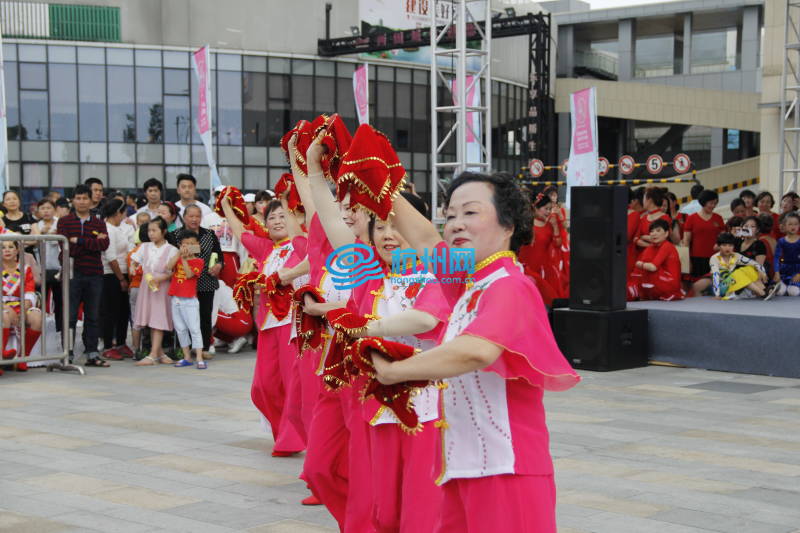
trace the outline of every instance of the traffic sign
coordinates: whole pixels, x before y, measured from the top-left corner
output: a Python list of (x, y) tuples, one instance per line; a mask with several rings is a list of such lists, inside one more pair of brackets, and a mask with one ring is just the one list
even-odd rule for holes
[(529, 171), (532, 177), (537, 178), (542, 177), (544, 170), (544, 165), (542, 161), (538, 159), (531, 159), (529, 163)]
[(646, 166), (649, 173), (654, 175), (660, 173), (664, 166), (664, 162), (660, 155), (655, 154), (648, 157), (646, 162)]
[(677, 173), (682, 174), (688, 172), (691, 167), (691, 160), (688, 155), (683, 153), (679, 153), (674, 157), (673, 162), (673, 167)]
[(600, 157), (598, 160), (598, 166), (599, 174), (600, 176), (604, 176), (608, 173), (609, 169), (609, 163), (608, 159), (604, 157)]
[(618, 165), (621, 173), (625, 175), (630, 175), (633, 171), (635, 167), (635, 162), (632, 156), (628, 155), (623, 155), (619, 160)]

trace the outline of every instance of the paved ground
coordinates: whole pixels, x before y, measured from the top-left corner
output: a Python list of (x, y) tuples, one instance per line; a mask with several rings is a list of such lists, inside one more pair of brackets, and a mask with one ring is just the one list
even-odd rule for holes
[[(109, 369), (89, 369), (87, 376), (47, 373), (40, 369), (23, 374), (5, 373), (0, 383), (0, 532), (214, 532), (247, 531), (261, 533), (316, 532), (333, 530), (335, 524), (323, 508), (304, 508), (297, 503), (307, 493), (296, 477), (303, 458), (276, 459), (269, 456), (270, 444), (248, 399), (254, 353), (233, 356), (218, 355), (208, 370), (134, 367), (128, 362), (115, 364)], [(561, 532), (800, 532), (800, 381), (662, 367), (647, 368), (603, 374), (583, 372), (583, 384), (569, 392), (549, 395), (547, 402), (559, 491), (559, 523)]]

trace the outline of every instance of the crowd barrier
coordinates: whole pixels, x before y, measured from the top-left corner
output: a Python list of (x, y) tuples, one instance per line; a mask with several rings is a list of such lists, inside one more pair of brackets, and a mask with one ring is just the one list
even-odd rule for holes
[[(68, 239), (61, 235), (26, 235), (8, 233), (0, 235), (0, 246), (5, 242), (15, 242), (20, 250), (18, 262), (20, 273), (20, 302), (19, 327), (14, 329), (18, 346), (17, 353), (13, 358), (1, 360), (3, 365), (23, 363), (51, 362), (47, 366), (47, 370), (75, 371), (82, 375), (86, 374), (82, 366), (69, 363), (70, 339), (69, 317), (70, 311), (69, 296), (70, 260)], [(62, 299), (62, 314), (61, 351), (49, 353), (47, 344), (47, 310), (48, 293), (46, 269), (48, 251), (46, 246), (47, 242), (59, 242), (62, 250), (60, 279)], [(38, 341), (39, 349), (31, 351), (30, 355), (26, 357), (26, 315), (24, 307), (25, 297), (25, 282), (24, 267), (25, 261), (24, 246), (34, 242), (39, 250), (38, 271), (41, 282), (37, 291), (38, 305), (42, 314), (42, 333)], [(5, 328), (3, 313), (0, 313), (0, 330)]]

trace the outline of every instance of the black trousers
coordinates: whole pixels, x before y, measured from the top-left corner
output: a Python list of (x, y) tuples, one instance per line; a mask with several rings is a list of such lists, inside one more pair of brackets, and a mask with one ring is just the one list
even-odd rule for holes
[(59, 270), (46, 270), (46, 283), (48, 291), (52, 291), (54, 307), (52, 311), (54, 314), (57, 332), (61, 332), (63, 325), (63, 307), (62, 288), (61, 281), (55, 277)]
[(128, 292), (122, 291), (120, 282), (114, 273), (103, 275), (103, 289), (100, 315), (101, 319), (101, 328), (104, 344), (106, 350), (116, 346), (120, 346), (126, 343), (130, 312)]
[(212, 319), (211, 315), (213, 310), (213, 300), (215, 291), (197, 291), (197, 297), (199, 304), (201, 333), (203, 341), (203, 350), (207, 352), (210, 346), (210, 341), (212, 330)]

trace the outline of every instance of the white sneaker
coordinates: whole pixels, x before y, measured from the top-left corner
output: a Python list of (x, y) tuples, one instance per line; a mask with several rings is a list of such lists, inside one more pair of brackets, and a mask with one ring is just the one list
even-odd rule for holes
[(247, 342), (247, 337), (239, 337), (229, 344), (228, 349), (228, 353), (238, 353), (244, 346)]
[(208, 352), (212, 354), (215, 354), (216, 352), (215, 346), (213, 345), (212, 344), (209, 348)]
[(226, 345), (227, 344), (226, 342), (219, 338), (215, 338), (214, 345), (216, 347), (221, 347)]

